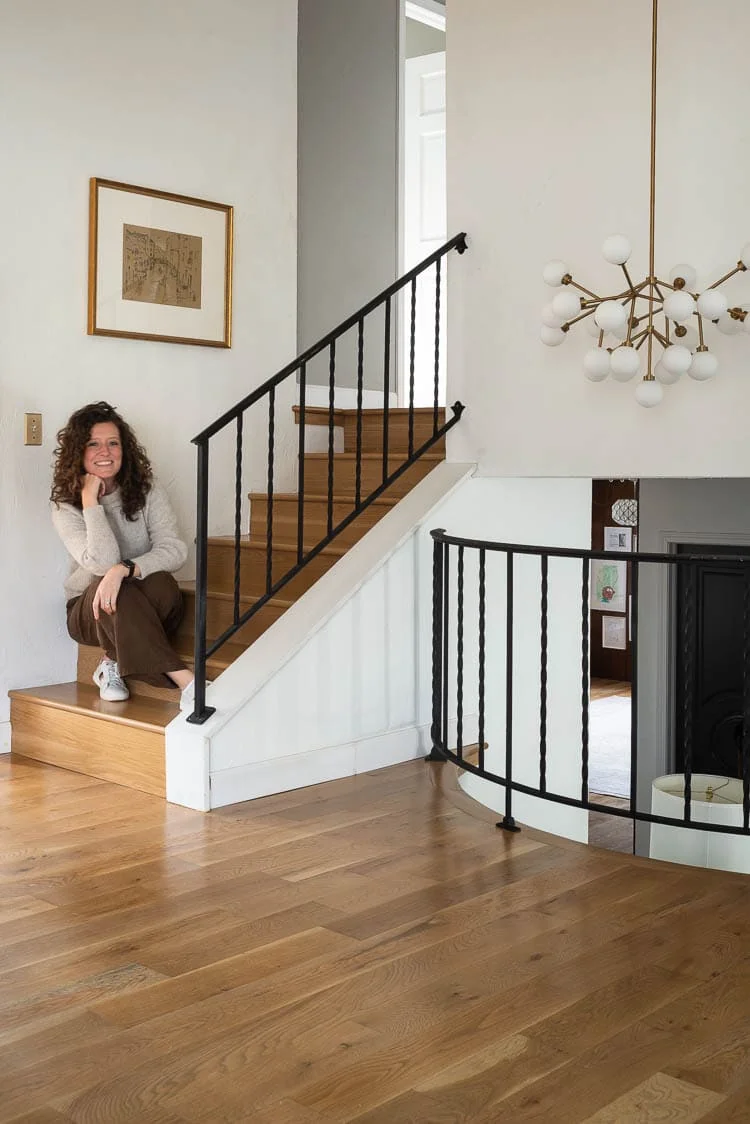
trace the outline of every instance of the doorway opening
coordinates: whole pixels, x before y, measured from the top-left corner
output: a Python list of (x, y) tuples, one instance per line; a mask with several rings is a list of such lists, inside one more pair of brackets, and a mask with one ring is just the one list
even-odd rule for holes
[[(447, 241), (446, 144), (446, 53), (445, 46), (446, 8), (435, 0), (405, 0), (402, 41), (401, 76), (402, 95), (401, 99), (400, 250), (402, 275)], [(411, 379), (413, 375), (415, 406), (431, 406), (434, 400), (436, 324), (438, 318), (438, 343), (440, 356), (439, 403), (445, 405), (446, 307), (446, 287), (443, 279), (439, 313), (436, 318), (434, 277), (430, 270), (417, 281), (413, 314), (413, 332), (411, 295), (405, 292), (401, 301), (399, 320), (399, 405), (409, 405)]]

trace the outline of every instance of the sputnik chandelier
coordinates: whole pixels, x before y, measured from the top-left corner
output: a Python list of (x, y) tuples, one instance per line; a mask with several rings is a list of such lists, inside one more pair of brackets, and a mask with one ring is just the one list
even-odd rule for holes
[[(622, 269), (626, 286), (612, 295), (600, 296), (577, 282), (563, 261), (550, 261), (543, 270), (544, 283), (559, 290), (542, 312), (541, 342), (551, 347), (561, 345), (573, 325), (584, 320), (597, 343), (584, 355), (584, 375), (594, 383), (611, 377), (624, 383), (642, 372), (641, 348), (646, 347), (645, 369), (634, 396), (644, 408), (660, 404), (664, 385), (675, 383), (685, 373), (699, 382), (713, 378), (718, 369), (718, 361), (705, 342), (705, 326), (710, 321), (726, 336), (750, 330), (750, 316), (746, 308), (730, 306), (722, 287), (727, 280), (750, 268), (750, 243), (744, 247), (735, 268), (699, 293), (696, 289), (697, 272), (689, 265), (676, 265), (665, 282), (655, 275), (656, 103), (658, 0), (653, 0), (652, 25), (650, 195), (649, 267), (647, 278), (634, 284), (627, 266), (631, 253), (630, 241), (620, 234), (607, 237), (601, 250), (606, 261)], [(655, 344), (662, 348), (661, 357), (655, 362)]]

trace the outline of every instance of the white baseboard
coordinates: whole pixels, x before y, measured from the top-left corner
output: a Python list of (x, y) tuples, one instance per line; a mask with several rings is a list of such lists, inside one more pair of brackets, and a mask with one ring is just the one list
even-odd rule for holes
[(11, 725), (9, 721), (0, 722), (0, 754), (9, 753), (11, 749)]
[(429, 748), (429, 728), (413, 726), (403, 728), (360, 741), (236, 767), (211, 774), (210, 796), (212, 809), (277, 793), (288, 791), (374, 770), (425, 756)]

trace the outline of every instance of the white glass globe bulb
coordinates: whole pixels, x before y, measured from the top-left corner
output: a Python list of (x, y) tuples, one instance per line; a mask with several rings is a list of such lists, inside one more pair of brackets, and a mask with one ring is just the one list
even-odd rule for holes
[(747, 333), (750, 333), (750, 313), (749, 311), (744, 320), (739, 322), (741, 325), (741, 330)]
[(686, 348), (692, 352), (699, 346), (700, 340), (698, 332), (691, 327), (686, 327), (685, 334), (678, 336), (675, 332), (675, 342)]
[(584, 357), (583, 363), (585, 376), (592, 382), (600, 382), (607, 378), (610, 371), (610, 355), (606, 348), (595, 347), (589, 350)]
[(740, 259), (745, 267), (746, 269), (750, 269), (750, 242), (743, 247), (740, 255)]
[(731, 336), (739, 334), (742, 330), (742, 323), (725, 312), (717, 319), (716, 324), (718, 331), (727, 336)]
[(551, 304), (548, 304), (543, 308), (541, 318), (543, 324), (549, 327), (556, 328), (561, 328), (565, 320), (557, 315), (554, 311)]
[(697, 305), (698, 311), (701, 316), (709, 320), (717, 320), (727, 311), (728, 305), (727, 298), (721, 290), (715, 289), (709, 289), (702, 292), (698, 298)]
[(612, 377), (616, 380), (622, 382), (628, 381), (638, 373), (640, 366), (640, 357), (633, 347), (623, 346), (612, 351), (610, 363)]
[(688, 373), (690, 377), (698, 381), (706, 381), (712, 378), (716, 375), (718, 368), (718, 361), (714, 355), (707, 351), (698, 351), (693, 357)]
[(598, 339), (601, 333), (601, 329), (597, 325), (593, 315), (586, 318), (585, 324), (586, 330), (592, 338)]
[(558, 346), (564, 342), (566, 337), (566, 333), (561, 328), (557, 328), (542, 324), (540, 336), (541, 340), (546, 346), (553, 347)]
[(670, 293), (665, 299), (663, 307), (664, 313), (669, 319), (677, 323), (681, 323), (689, 319), (696, 311), (696, 303), (691, 294), (683, 290)]
[(596, 323), (602, 330), (610, 332), (621, 327), (627, 323), (627, 314), (626, 310), (619, 302), (612, 300), (606, 300), (601, 303), (594, 314), (594, 318)]
[(616, 234), (608, 237), (603, 244), (602, 249), (603, 256), (607, 262), (616, 265), (624, 265), (629, 259), (632, 252), (632, 248), (628, 239), (622, 235)]
[(543, 270), (543, 279), (546, 284), (552, 287), (559, 287), (562, 283), (562, 278), (569, 272), (564, 262), (558, 260), (554, 260), (547, 263)]
[(675, 383), (679, 380), (681, 376), (680, 372), (669, 371), (660, 359), (656, 364), (653, 372), (656, 380), (665, 385), (670, 385)]
[(669, 280), (673, 285), (680, 281), (684, 282), (684, 287), (690, 290), (694, 289), (696, 284), (697, 276), (696, 270), (691, 266), (684, 263), (680, 263), (673, 268), (669, 275)]
[(677, 374), (678, 376), (688, 371), (693, 357), (691, 351), (680, 344), (673, 344), (666, 348), (661, 359), (661, 363), (668, 372)]
[(562, 318), (564, 322), (571, 320), (580, 314), (581, 310), (581, 298), (574, 292), (567, 290), (563, 290), (555, 295), (551, 303), (551, 307), (555, 315)]
[(626, 340), (628, 335), (628, 327), (627, 322), (610, 330), (610, 334), (615, 337), (618, 341), (622, 342)]
[(635, 392), (635, 396), (638, 403), (645, 408), (651, 408), (660, 404), (663, 398), (663, 389), (659, 382), (644, 379), (637, 386)]

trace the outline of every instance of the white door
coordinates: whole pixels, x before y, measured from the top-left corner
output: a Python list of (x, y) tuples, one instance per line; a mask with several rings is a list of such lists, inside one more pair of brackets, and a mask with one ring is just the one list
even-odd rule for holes
[[(446, 217), (446, 172), (445, 51), (406, 60), (404, 113), (404, 270), (408, 271), (447, 240)], [(417, 285), (414, 342), (414, 401), (417, 406), (433, 405), (434, 398), (436, 321), (435, 270), (432, 266), (420, 279)], [(411, 294), (407, 286), (402, 305), (402, 376), (400, 382), (400, 396), (403, 405), (409, 404), (412, 341), (411, 322)], [(443, 259), (441, 273), (439, 346), (440, 362), (439, 385), (439, 404), (445, 403), (445, 353), (446, 263)]]

